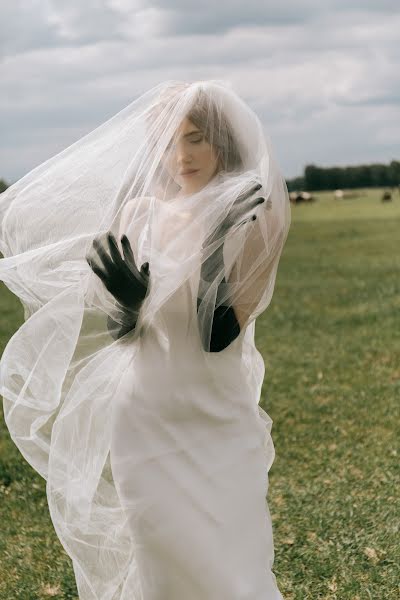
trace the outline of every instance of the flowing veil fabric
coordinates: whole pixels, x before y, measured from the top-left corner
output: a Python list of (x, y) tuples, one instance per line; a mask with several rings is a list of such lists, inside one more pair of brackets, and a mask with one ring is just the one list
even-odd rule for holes
[[(266, 309), (272, 298), (278, 264), (291, 221), (287, 189), (260, 120), (225, 81), (165, 82), (151, 89), (98, 128), (20, 179), (0, 196), (0, 278), (20, 300), (24, 308), (25, 322), (8, 342), (1, 360), (0, 386), (6, 422), (12, 438), (27, 461), (46, 479), (50, 515), (61, 542), (72, 559), (80, 598), (89, 600), (154, 598), (145, 595), (137, 552), (128, 521), (136, 507), (138, 516), (147, 508), (145, 498), (136, 499), (127, 511), (114, 476), (129, 462), (128, 475), (135, 484), (135, 455), (131, 445), (112, 461), (113, 436), (118, 442), (118, 409), (134, 395), (138, 402), (127, 414), (138, 415), (137, 449), (149, 442), (158, 443), (157, 434), (182, 417), (187, 423), (202, 419), (202, 427), (185, 436), (180, 429), (167, 430), (176, 445), (188, 454), (201, 446), (203, 432), (214, 430), (215, 451), (223, 452), (224, 435), (229, 431), (238, 440), (263, 446), (265, 472), (274, 460), (270, 418), (258, 404), (265, 370), (263, 359), (254, 344), (255, 318)], [(115, 300), (84, 260), (94, 238), (110, 232), (128, 235), (138, 266), (149, 260), (152, 284), (134, 331), (116, 340), (109, 334), (108, 317), (118, 320)], [(186, 116), (194, 122), (199, 118), (211, 144), (220, 151), (221, 169), (204, 187), (185, 195), (164, 162), (178, 127)], [(239, 195), (256, 181), (261, 181), (266, 203), (257, 208), (257, 220), (235, 228), (225, 237), (213, 241), (213, 249), (203, 246), (207, 235), (217, 229)], [(230, 304), (247, 316), (239, 336), (223, 352), (210, 352), (212, 315), (216, 307)], [(215, 247), (223, 245), (225, 273), (221, 269), (205, 287), (199, 287), (202, 265)], [(173, 390), (177, 380), (188, 395), (175, 396), (176, 412), (168, 413), (166, 384), (169, 380)], [(196, 469), (211, 477), (214, 461), (206, 453), (200, 467), (194, 461), (192, 489), (196, 486)], [(153, 417), (151, 433), (139, 443), (149, 416), (134, 407), (148, 407)], [(233, 404), (217, 401), (222, 388), (228, 391)], [(211, 414), (202, 408), (208, 397)], [(208, 504), (198, 491), (198, 503)], [(279, 598), (271, 594), (256, 598)]]

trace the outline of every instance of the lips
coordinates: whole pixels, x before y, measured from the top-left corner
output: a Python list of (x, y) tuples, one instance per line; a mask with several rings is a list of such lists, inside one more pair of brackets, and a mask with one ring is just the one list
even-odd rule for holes
[(197, 170), (190, 170), (186, 171), (179, 174), (183, 176), (186, 175), (190, 175), (195, 173), (199, 171)]

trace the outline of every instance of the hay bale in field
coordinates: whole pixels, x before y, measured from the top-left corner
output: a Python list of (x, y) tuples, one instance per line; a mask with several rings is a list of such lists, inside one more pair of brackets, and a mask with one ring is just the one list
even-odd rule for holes
[(294, 191), (289, 193), (290, 202), (295, 204), (303, 202), (313, 202), (315, 199), (309, 192), (301, 191), (302, 192)]
[(346, 190), (338, 189), (334, 191), (334, 199), (349, 199), (361, 197), (363, 195), (365, 195), (365, 191), (363, 194), (361, 190)]

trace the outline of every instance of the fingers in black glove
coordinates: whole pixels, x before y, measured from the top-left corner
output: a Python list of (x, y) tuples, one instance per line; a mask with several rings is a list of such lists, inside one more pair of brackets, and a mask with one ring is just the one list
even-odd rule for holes
[(249, 221), (255, 220), (258, 216), (254, 213), (245, 219), (241, 220), (245, 215), (256, 208), (256, 206), (265, 202), (265, 198), (261, 196), (254, 199), (253, 196), (262, 187), (261, 183), (258, 183), (239, 195), (233, 204), (228, 214), (226, 225), (229, 229), (234, 226), (243, 224)]
[[(265, 203), (265, 198), (261, 196), (253, 198), (254, 194), (263, 186), (258, 182), (240, 194), (235, 200), (231, 206), (227, 214), (223, 220), (213, 232), (208, 236), (203, 245), (203, 247), (207, 247), (217, 240), (223, 239), (230, 230), (251, 221), (255, 220), (257, 217), (256, 213), (247, 214), (252, 211), (260, 204)], [(267, 202), (267, 208), (270, 208), (269, 204)]]
[(101, 267), (95, 262), (93, 252), (88, 254), (86, 258), (89, 265), (97, 276), (101, 279), (108, 290), (116, 299), (120, 304), (128, 308), (137, 308), (145, 298), (148, 292), (150, 275), (149, 266), (148, 262), (144, 263), (139, 271), (137, 268), (131, 246), (127, 237), (122, 235), (121, 241), (124, 257), (121, 256), (116, 240), (113, 234), (110, 231), (107, 235), (107, 239), (109, 254), (106, 250), (106, 245), (97, 238), (93, 240), (92, 248), (97, 252), (97, 256), (102, 263)]

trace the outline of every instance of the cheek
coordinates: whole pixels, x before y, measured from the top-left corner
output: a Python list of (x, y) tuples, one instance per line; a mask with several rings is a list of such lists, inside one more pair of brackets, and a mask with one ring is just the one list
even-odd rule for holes
[(170, 173), (172, 173), (176, 171), (176, 161), (174, 160), (174, 156), (171, 154), (163, 158), (163, 165), (164, 169), (168, 171)]
[(207, 168), (211, 171), (213, 171), (214, 170), (217, 163), (217, 157), (214, 151), (209, 147), (204, 149), (203, 149), (200, 156), (199, 157), (201, 161), (203, 167)]

